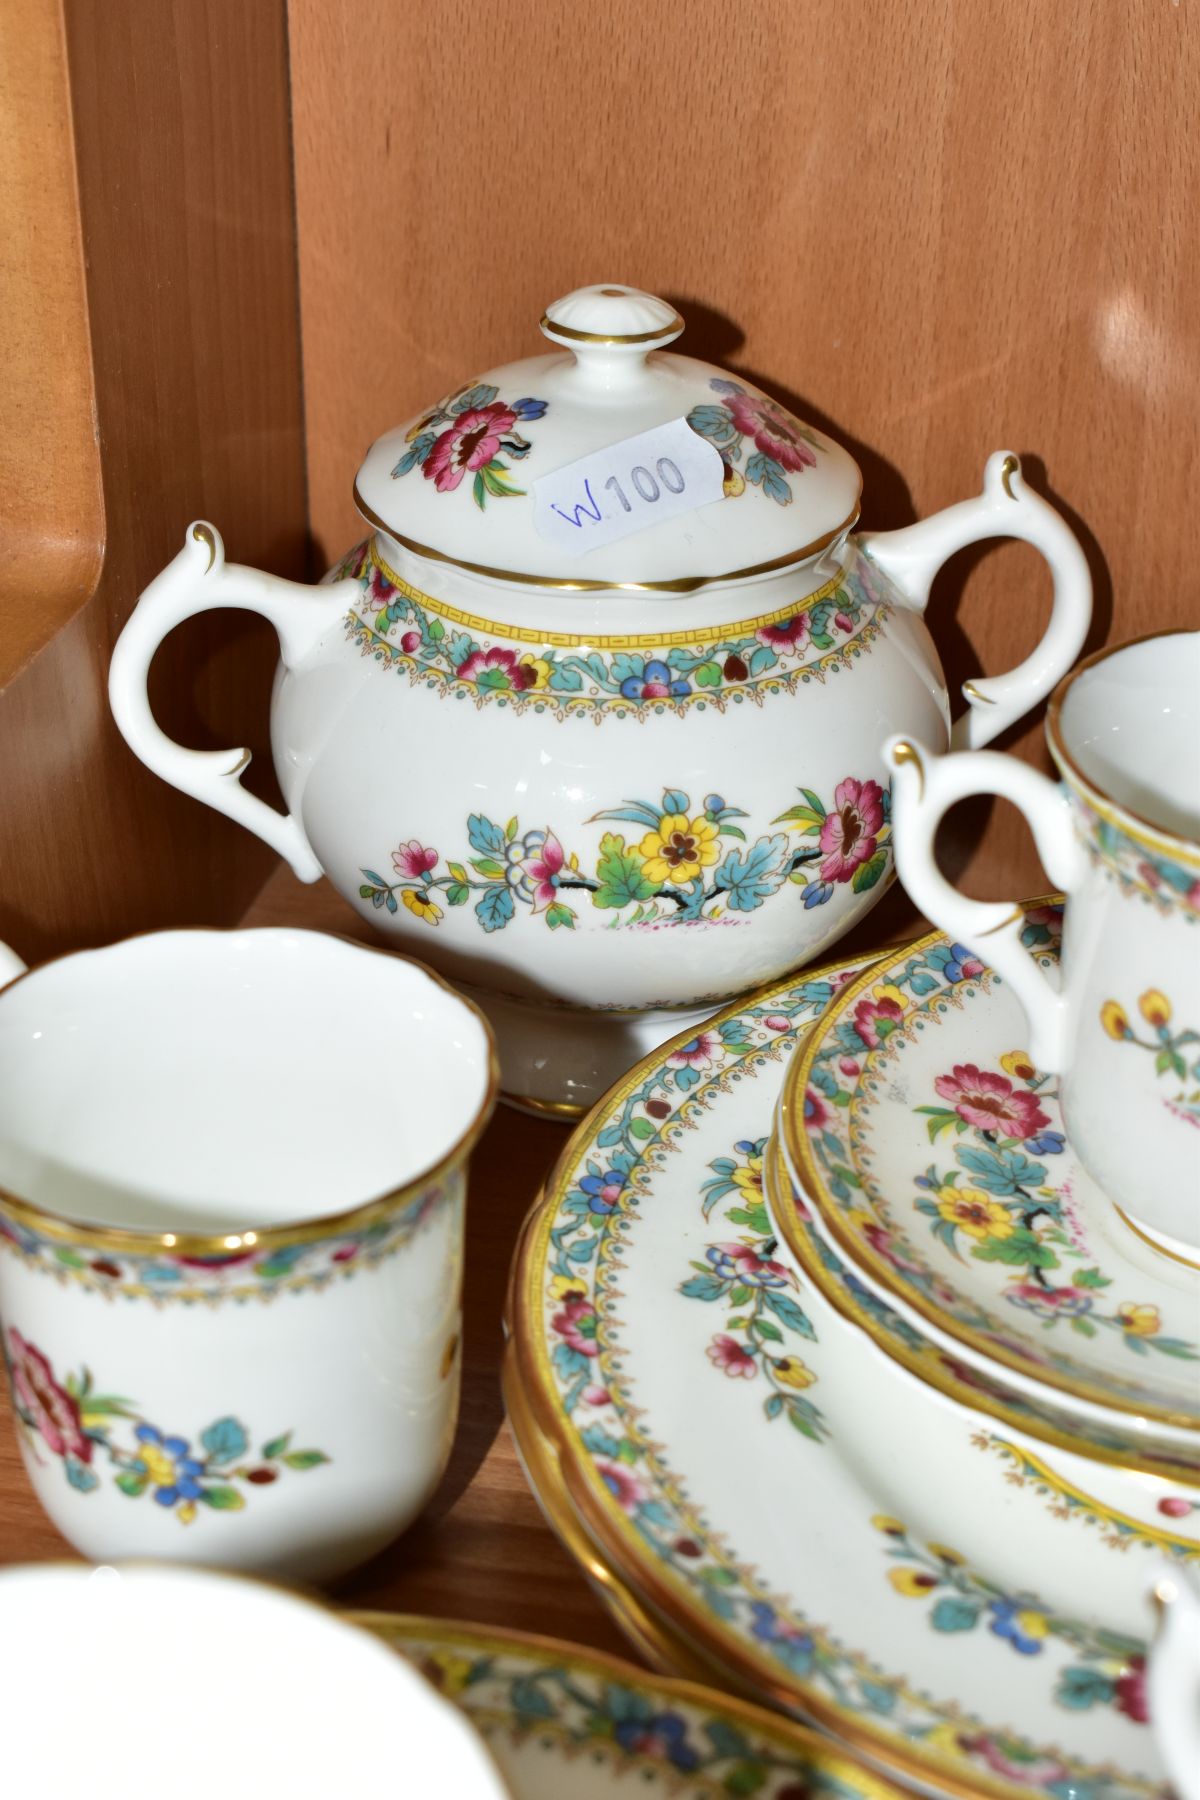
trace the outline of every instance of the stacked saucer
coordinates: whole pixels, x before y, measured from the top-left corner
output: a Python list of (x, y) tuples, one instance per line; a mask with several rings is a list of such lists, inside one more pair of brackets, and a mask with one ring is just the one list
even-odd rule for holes
[[(795, 1205), (771, 1122), (815, 1090), (829, 1106), (829, 1170), (851, 1198), (837, 1213), (844, 1222), (863, 1191), (846, 1142), (832, 1148), (845, 1107), (809, 1077), (831, 1031), (861, 1004), (943, 997), (948, 1017), (976, 1028), (1003, 989), (957, 947), (934, 938), (868, 966), (843, 961), (781, 981), (651, 1054), (622, 1080), (577, 1130), (525, 1228), (510, 1287), (506, 1401), (526, 1469), (550, 1519), (639, 1647), (656, 1662), (749, 1693), (817, 1723), (869, 1763), (939, 1793), (1148, 1800), (1168, 1793), (1162, 1763), (1145, 1719), (1142, 1591), (1162, 1561), (1195, 1555), (1200, 1499), (1191, 1452), (1195, 1422), (1180, 1371), (1195, 1374), (1184, 1268), (1167, 1271), (1139, 1239), (1125, 1255), (1085, 1235), (1081, 1177), (1068, 1196), (1040, 1194), (1066, 1240), (1053, 1245), (1079, 1299), (1046, 1326), (1032, 1305), (1013, 1307), (1034, 1329), (1008, 1327), (1012, 1359), (991, 1355), (1007, 1321), (970, 1288), (971, 1343), (922, 1311), (929, 1294), (950, 1318), (958, 1302), (939, 1264), (917, 1300), (870, 1283)], [(1044, 1081), (996, 1066), (1042, 1149), (1022, 1148), (1029, 1164), (1065, 1169), (1071, 1155)], [(974, 1145), (951, 1124), (928, 1141), (933, 1114), (919, 1115), (928, 1151), (916, 1174)], [(1043, 905), (1025, 915), (1035, 954), (1054, 959), (1058, 914)], [(1128, 1373), (1109, 1349), (1095, 1356), (1094, 1394), (1074, 1394), (1074, 1367), (1091, 1344), (1126, 1347)], [(981, 1047), (956, 1052), (948, 1067), (992, 1069)], [(1035, 1187), (1063, 1188), (1047, 1171)]]
[[(793, 1264), (819, 1295), (840, 1342), (835, 1377), (856, 1400), (843, 1435), (844, 1454), (870, 1475), (881, 1501), (926, 1543), (952, 1544), (976, 1576), (1007, 1594), (1037, 1597), (1038, 1633), (1115, 1634), (1127, 1648), (1152, 1631), (1149, 1580), (1157, 1556), (1184, 1563), (1200, 1556), (1200, 1269), (1155, 1247), (1114, 1209), (1079, 1163), (1060, 1115), (1057, 1079), (1036, 1069), (1024, 1047), (1028, 1027), (1012, 986), (938, 932), (885, 956), (839, 995), (790, 1069), (780, 1095), (769, 1187), (773, 1222)], [(1047, 970), (1057, 963), (1062, 919), (1057, 908), (1038, 902), (1024, 909), (1024, 947)], [(1091, 1680), (1080, 1673), (1071, 1692), (1080, 1711), (1090, 1706)]]

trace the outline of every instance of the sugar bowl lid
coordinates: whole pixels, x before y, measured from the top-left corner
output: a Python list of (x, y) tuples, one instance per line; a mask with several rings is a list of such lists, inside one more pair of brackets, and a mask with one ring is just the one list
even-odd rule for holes
[(611, 283), (581, 288), (550, 304), (539, 323), (554, 352), (507, 364), (465, 383), (373, 444), (358, 474), (354, 497), (365, 519), (413, 552), (496, 579), (564, 589), (632, 588), (681, 592), (722, 580), (745, 579), (808, 560), (853, 525), (858, 515), (861, 473), (848, 452), (741, 377), (666, 349), (685, 329), (671, 304), (634, 288)]

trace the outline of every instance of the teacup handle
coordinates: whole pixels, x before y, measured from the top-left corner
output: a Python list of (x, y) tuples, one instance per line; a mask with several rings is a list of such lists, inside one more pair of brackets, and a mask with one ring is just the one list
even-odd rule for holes
[(293, 668), (348, 609), (347, 592), (358, 593), (352, 580), (311, 588), (245, 566), (225, 564), (223, 540), (213, 525), (198, 520), (189, 527), (182, 550), (142, 593), (115, 646), (109, 672), (109, 701), (118, 728), (137, 756), (162, 779), (240, 823), (260, 837), (289, 862), (299, 880), (314, 882), (323, 872), (299, 820), (266, 804), (241, 786), (240, 778), (250, 760), (250, 750), (201, 751), (184, 747), (167, 736), (156, 723), (149, 704), (147, 685), (150, 665), (164, 637), (186, 618), (221, 606), (259, 612), (276, 628), (284, 666)]
[(1062, 1073), (1068, 1048), (1068, 1002), (1021, 944), (1024, 916), (1015, 902), (984, 902), (968, 897), (947, 882), (936, 865), (935, 836), (944, 814), (959, 801), (982, 793), (1009, 799), (1029, 822), (1043, 864), (1055, 886), (1069, 895), (1081, 883), (1087, 863), (1074, 831), (1066, 798), (1050, 780), (1012, 756), (983, 751), (937, 755), (910, 738), (894, 737), (884, 745), (884, 758), (892, 767), (893, 842), (897, 871), (903, 886), (920, 910), (952, 939), (974, 948), (1012, 987), (1027, 1014), (1031, 1028), (1030, 1055), (1040, 1069)]
[(1149, 1651), (1146, 1679), (1151, 1724), (1166, 1771), (1180, 1800), (1200, 1800), (1200, 1594), (1187, 1568), (1164, 1566), (1151, 1585), (1150, 1598), (1159, 1615), (1159, 1626)]
[(1060, 514), (1025, 483), (1018, 457), (1003, 449), (988, 457), (981, 495), (952, 505), (909, 527), (883, 533), (861, 532), (857, 544), (888, 577), (905, 605), (923, 613), (935, 574), (951, 555), (969, 544), (991, 538), (1020, 538), (1036, 547), (1050, 565), (1054, 586), (1051, 616), (1042, 640), (1024, 661), (1004, 674), (965, 681), (962, 690), (968, 709), (953, 725), (951, 742), (955, 749), (981, 749), (1045, 698), (1079, 655), (1091, 620), (1092, 582), (1081, 546)]

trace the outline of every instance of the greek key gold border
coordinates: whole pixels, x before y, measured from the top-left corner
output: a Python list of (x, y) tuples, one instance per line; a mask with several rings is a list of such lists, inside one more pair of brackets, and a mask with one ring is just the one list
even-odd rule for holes
[(372, 540), (370, 557), (386, 578), (401, 593), (444, 620), (474, 632), (538, 646), (569, 648), (585, 647), (605, 651), (693, 646), (707, 639), (748, 633), (801, 616), (843, 587), (849, 571), (843, 570), (820, 588), (788, 606), (739, 621), (692, 629), (616, 636), (572, 634), (528, 628), (499, 622), (454, 608), (416, 588), (389, 565), (380, 552), (377, 534)]

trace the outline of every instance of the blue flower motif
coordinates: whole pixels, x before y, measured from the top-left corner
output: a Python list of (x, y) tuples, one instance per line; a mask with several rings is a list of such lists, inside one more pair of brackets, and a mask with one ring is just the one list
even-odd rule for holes
[(696, 1769), (699, 1763), (699, 1751), (687, 1741), (688, 1726), (681, 1714), (667, 1710), (643, 1719), (633, 1717), (617, 1721), (614, 1731), (615, 1740), (626, 1753), (661, 1754), (678, 1770), (689, 1773)]
[[(1042, 1652), (1045, 1627), (1040, 1615), (1016, 1599), (1000, 1599), (989, 1602), (989, 1611), (993, 1614), (990, 1629), (996, 1635), (1010, 1642), (1017, 1653), (1027, 1656)], [(1037, 1635), (1029, 1627), (1035, 1623), (1042, 1625), (1042, 1635)]]
[(1055, 1154), (1062, 1153), (1065, 1145), (1065, 1139), (1062, 1133), (1047, 1131), (1023, 1141), (1025, 1149), (1036, 1155)]
[(947, 946), (944, 953), (946, 957), (943, 967), (943, 971), (948, 981), (955, 982), (980, 974), (984, 967), (983, 962), (968, 949), (959, 943), (955, 942)]
[(690, 685), (687, 680), (676, 678), (666, 663), (658, 659), (652, 659), (646, 663), (642, 676), (630, 675), (620, 683), (620, 693), (624, 698), (637, 700), (664, 698), (680, 698), (690, 693)]
[(804, 889), (804, 907), (809, 909), (827, 902), (832, 896), (834, 889), (832, 883), (811, 883)]
[(588, 1196), (590, 1212), (595, 1215), (606, 1216), (614, 1212), (627, 1177), (610, 1168), (601, 1175), (588, 1175), (579, 1180), (579, 1187)]
[(548, 401), (529, 397), (525, 397), (510, 403), (510, 410), (514, 412), (518, 419), (529, 421), (541, 418), (547, 410)]
[(805, 1672), (811, 1664), (814, 1648), (814, 1640), (810, 1634), (781, 1624), (773, 1607), (766, 1602), (756, 1601), (751, 1606), (752, 1635), (760, 1641), (770, 1646), (787, 1665), (799, 1674)]
[(188, 1441), (176, 1436), (166, 1436), (156, 1427), (144, 1423), (136, 1428), (135, 1435), (144, 1448), (142, 1456), (133, 1465), (134, 1469), (148, 1476), (157, 1503), (167, 1508), (174, 1507), (180, 1500), (191, 1502), (201, 1497), (203, 1490), (198, 1479), (204, 1472), (204, 1463), (190, 1456)]

